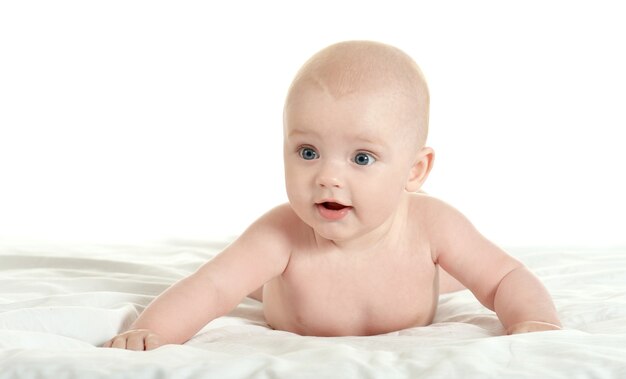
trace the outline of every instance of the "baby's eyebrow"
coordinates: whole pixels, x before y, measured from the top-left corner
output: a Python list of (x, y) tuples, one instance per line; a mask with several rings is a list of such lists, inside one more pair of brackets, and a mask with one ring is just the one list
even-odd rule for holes
[(288, 138), (289, 137), (296, 135), (305, 135), (303, 136), (309, 135), (313, 135), (317, 136), (317, 133), (314, 131), (305, 131), (298, 129), (291, 129), (287, 134)]
[[(375, 135), (363, 133), (358, 135), (354, 136), (354, 141), (365, 144), (365, 145), (384, 148), (388, 145), (384, 140)], [(292, 129), (287, 133), (287, 137), (289, 138), (301, 136), (305, 136), (320, 137), (320, 135), (317, 131), (313, 130)]]
[(365, 143), (369, 145), (379, 146), (383, 147), (388, 145), (383, 141), (383, 140), (375, 136), (367, 134), (362, 134), (364, 135), (359, 135), (355, 137), (355, 140)]
[(364, 142), (374, 144), (380, 144), (380, 140), (374, 137), (365, 135), (363, 136), (358, 136), (354, 139)]

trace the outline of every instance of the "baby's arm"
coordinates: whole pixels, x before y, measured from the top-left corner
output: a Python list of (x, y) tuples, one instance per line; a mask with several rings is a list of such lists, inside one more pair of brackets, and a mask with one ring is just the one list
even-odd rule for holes
[(283, 205), (269, 212), (254, 223), (234, 242), (216, 257), (208, 262), (191, 275), (172, 286), (152, 302), (126, 332), (115, 337), (103, 346), (108, 347), (126, 348), (133, 350), (149, 350), (164, 344), (176, 343), (181, 344), (188, 340), (211, 320), (226, 314), (239, 304), (242, 298), (272, 278), (282, 273), (287, 265), (291, 248), (289, 243), (288, 226), (292, 212)]
[(479, 301), (488, 308), (496, 312), (508, 334), (537, 331), (560, 329), (560, 322), (550, 295), (540, 281), (524, 265), (507, 254), (480, 234), (462, 214), (452, 207), (442, 202), (436, 201), (433, 226), (434, 242), (433, 246), (435, 262), (452, 275), (472, 291)]

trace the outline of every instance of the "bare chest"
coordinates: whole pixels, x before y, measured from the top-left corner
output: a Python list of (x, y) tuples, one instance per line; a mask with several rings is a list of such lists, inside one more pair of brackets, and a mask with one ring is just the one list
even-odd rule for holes
[(267, 320), (273, 327), (307, 335), (373, 335), (430, 323), (434, 314), (438, 297), (437, 286), (437, 270), (427, 251), (386, 251), (368, 252), (361, 255), (342, 255), (335, 252), (322, 252), (302, 251), (294, 254), (284, 273), (267, 284), (264, 293), (264, 307)]

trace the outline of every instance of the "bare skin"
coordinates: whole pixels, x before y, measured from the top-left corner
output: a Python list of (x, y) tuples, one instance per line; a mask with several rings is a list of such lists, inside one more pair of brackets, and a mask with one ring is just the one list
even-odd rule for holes
[(111, 339), (105, 346), (138, 350), (149, 350), (168, 343), (185, 343), (208, 322), (229, 312), (247, 295), (262, 299), (265, 318), (271, 327), (304, 335), (335, 336), (379, 334), (431, 323), (435, 314), (439, 293), (467, 287), (486, 308), (494, 310), (508, 334), (559, 329), (560, 323), (550, 296), (539, 280), (520, 263), (479, 233), (459, 211), (442, 201), (419, 192), (432, 167), (435, 152), (424, 144), (427, 121), (427, 89), (422, 76), (412, 61), (396, 49), (380, 44), (353, 42), (325, 49), (305, 65), (294, 81), (286, 102), (284, 118), (284, 146), (285, 178), (289, 203), (278, 206), (257, 220), (232, 244), (193, 274), (173, 286), (153, 301), (127, 331)]
[[(355, 250), (341, 249), (330, 241), (317, 237), (312, 229), (294, 217), (295, 244), (303, 247), (291, 253), (289, 263), (283, 274), (269, 281), (264, 287), (264, 310), (267, 321), (272, 327), (304, 335), (332, 336), (341, 335), (373, 335), (431, 323), (435, 313), (439, 292), (438, 268), (432, 257), (427, 241), (418, 238), (419, 220), (402, 220), (397, 230), (391, 230), (381, 242), (372, 248)], [(410, 195), (414, 207), (419, 207), (421, 202), (429, 201), (426, 196)], [(279, 212), (291, 213), (289, 206)], [(410, 229), (414, 233), (406, 233), (406, 229)], [(403, 235), (411, 238), (395, 238)], [(329, 311), (333, 320), (329, 323)]]

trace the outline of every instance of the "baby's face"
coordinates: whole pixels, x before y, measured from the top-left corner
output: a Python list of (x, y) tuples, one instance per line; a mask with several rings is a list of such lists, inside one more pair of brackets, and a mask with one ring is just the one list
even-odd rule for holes
[(316, 87), (305, 85), (293, 93), (285, 109), (284, 120), (284, 153), (286, 188), (290, 203), (297, 215), (323, 237), (335, 241), (346, 241), (368, 233), (391, 221), (401, 205), (409, 173), (417, 153), (413, 128), (406, 126), (408, 117), (404, 116), (403, 104), (392, 96), (387, 96), (383, 93), (353, 93), (337, 98)]

